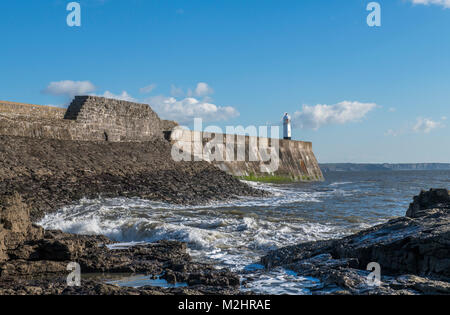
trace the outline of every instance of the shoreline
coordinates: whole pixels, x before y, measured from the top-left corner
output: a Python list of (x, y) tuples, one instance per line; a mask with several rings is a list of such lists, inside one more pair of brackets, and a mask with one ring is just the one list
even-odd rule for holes
[[(320, 241), (307, 242), (274, 250), (262, 257), (260, 262), (268, 270), (278, 266), (295, 271), (298, 275), (318, 278), (323, 283), (320, 290), (329, 290), (338, 295), (357, 295), (366, 294), (389, 295), (444, 294), (450, 294), (450, 246), (450, 192), (446, 189), (432, 189), (428, 191), (422, 191), (419, 195), (415, 196), (404, 217), (400, 217), (361, 231), (343, 238)], [(379, 267), (379, 284), (371, 285), (368, 277), (376, 272)]]
[[(46, 230), (29, 222), (29, 207), (16, 195), (1, 198), (2, 209), (0, 219), (10, 236), (0, 235), (11, 247), (6, 251), (10, 259), (0, 263), (0, 295), (30, 294), (35, 295), (97, 295), (101, 294), (122, 295), (195, 295), (199, 294), (216, 295), (240, 295), (254, 293), (243, 289), (251, 278), (242, 282), (242, 274), (223, 269), (218, 270), (211, 264), (194, 261), (188, 253), (186, 243), (175, 241), (162, 241), (117, 248), (110, 245), (117, 244), (104, 236), (75, 235), (58, 231)], [(310, 289), (312, 294), (355, 295), (367, 294), (386, 295), (450, 294), (450, 266), (447, 258), (449, 249), (445, 245), (450, 239), (450, 191), (434, 189), (416, 196), (405, 217), (400, 217), (340, 239), (307, 242), (275, 250), (262, 257), (260, 263), (265, 268), (258, 271), (264, 273), (279, 267), (293, 272), (302, 277), (311, 277), (319, 280), (319, 285)], [(160, 279), (167, 282), (170, 287), (147, 285), (135, 288), (108, 283), (106, 276), (93, 278), (88, 275), (109, 274), (143, 275), (151, 279)], [(71, 260), (80, 263), (83, 272), (82, 287), (68, 287), (66, 283), (67, 265)], [(368, 285), (367, 278), (370, 272), (364, 268), (371, 261), (379, 262), (382, 267), (381, 286)]]
[(204, 161), (194, 162), (174, 162), (170, 157), (171, 145), (160, 138), (150, 142), (128, 143), (88, 142), (24, 138), (20, 137), (0, 136), (0, 141), (3, 145), (0, 149), (0, 195), (18, 192), (31, 207), (31, 217), (34, 222), (42, 218), (44, 214), (55, 211), (64, 206), (84, 198), (93, 199), (97, 197), (139, 197), (145, 199), (179, 204), (194, 205), (208, 202), (229, 200), (241, 196), (252, 196), (257, 197), (268, 196), (266, 192), (251, 187)]
[[(231, 295), (252, 293), (241, 290), (240, 275), (225, 269), (217, 270), (214, 265), (194, 262), (186, 250), (186, 243), (174, 241), (162, 241), (154, 243), (139, 244), (125, 248), (111, 250), (105, 246), (115, 243), (103, 236), (90, 236), (69, 234), (58, 231), (46, 231), (27, 220), (30, 209), (17, 194), (1, 199), (3, 208), (1, 222), (14, 232), (7, 238), (10, 246), (12, 241), (17, 243), (6, 251), (10, 259), (0, 264), (0, 294), (52, 294), (86, 295), (109, 294), (117, 295), (198, 294)], [(437, 244), (444, 243), (449, 233), (449, 217), (450, 203), (449, 192), (445, 190), (431, 190), (416, 197), (405, 217), (397, 218), (341, 239), (309, 242), (276, 250), (261, 258), (261, 264), (266, 268), (260, 272), (267, 272), (278, 266), (296, 272), (300, 276), (312, 277), (320, 280), (320, 289), (312, 289), (312, 294), (445, 294), (450, 292), (449, 266), (439, 267), (437, 272), (430, 274), (427, 270), (437, 270), (435, 266), (443, 263), (436, 261), (431, 269), (417, 270), (408, 266), (409, 255), (415, 252), (415, 244), (434, 249), (427, 256), (436, 258), (443, 249)], [(159, 276), (169, 284), (185, 283), (187, 286), (167, 288), (152, 286), (133, 288), (105, 283), (106, 279), (84, 279), (81, 287), (68, 287), (64, 280), (67, 275), (66, 266), (71, 261), (79, 262), (85, 275), (99, 273), (118, 274), (122, 273), (141, 274), (154, 278)], [(363, 266), (374, 257), (366, 256), (375, 248), (380, 253), (373, 256), (379, 259), (400, 259), (397, 264), (403, 268), (389, 270), (387, 274), (383, 274), (383, 285), (377, 288), (369, 287), (366, 279), (368, 273)], [(37, 275), (45, 274), (48, 279), (33, 279)], [(383, 266), (395, 264), (383, 260)], [(412, 238), (411, 230), (418, 235)], [(430, 228), (435, 232), (429, 237)], [(22, 228), (27, 233), (19, 233)]]
[[(143, 294), (237, 294), (239, 282), (237, 275), (225, 270), (217, 270), (210, 264), (193, 263), (186, 251), (186, 244), (179, 242), (163, 242), (140, 246), (124, 250), (108, 250), (103, 245), (113, 242), (102, 236), (84, 236), (46, 230), (34, 224), (45, 215), (83, 198), (110, 197), (134, 197), (176, 204), (196, 205), (212, 201), (224, 201), (243, 196), (263, 197), (268, 196), (267, 192), (256, 189), (206, 162), (174, 162), (170, 157), (171, 144), (161, 138), (146, 142), (124, 143), (91, 142), (39, 139), (0, 135), (0, 208), (0, 294), (99, 294), (109, 292), (116, 294), (137, 294), (136, 290), (120, 288), (100, 282), (90, 282), (82, 288), (68, 288), (65, 282), (67, 264), (72, 261), (79, 262), (83, 271), (88, 273), (103, 272), (140, 272), (154, 276), (163, 275), (168, 282), (184, 281), (190, 284), (189, 288), (164, 289), (153, 288), (139, 290)], [(50, 276), (53, 281), (29, 280), (38, 275)]]
[[(187, 252), (186, 243), (167, 241), (111, 250), (104, 246), (113, 242), (104, 236), (87, 236), (70, 234), (59, 231), (46, 231), (33, 223), (47, 213), (51, 213), (82, 198), (111, 197), (134, 197), (177, 204), (195, 205), (214, 200), (221, 201), (231, 200), (238, 196), (266, 197), (269, 193), (246, 184), (206, 162), (173, 162), (170, 158), (170, 144), (162, 139), (137, 143), (84, 142), (0, 136), (2, 142), (0, 172), (0, 294), (68, 294), (72, 295), (129, 294), (252, 294), (240, 290), (240, 277), (237, 273), (199, 262), (194, 262)], [(288, 267), (301, 275), (317, 277), (334, 294), (408, 294), (449, 293), (448, 271), (450, 267), (444, 266), (444, 273), (429, 275), (425, 272), (410, 270), (406, 273), (398, 271), (393, 280), (380, 289), (367, 288), (365, 284), (367, 273), (364, 269), (366, 252), (372, 248), (396, 248), (395, 233), (401, 233), (403, 244), (413, 243), (407, 230), (413, 227), (426, 228), (441, 226), (437, 238), (429, 240), (426, 233), (419, 234), (416, 242), (430, 242), (432, 247), (447, 239), (449, 231), (448, 191), (439, 202), (425, 192), (415, 201), (421, 211), (422, 199), (434, 201), (426, 204), (420, 219), (407, 217), (396, 219), (343, 239), (306, 243), (269, 253), (261, 260), (267, 271), (274, 266)], [(189, 286), (176, 288), (144, 287), (136, 289), (111, 285), (99, 280), (86, 280), (81, 287), (68, 287), (66, 281), (68, 262), (79, 262), (83, 273), (136, 273), (161, 278), (171, 284), (185, 283)], [(348, 247), (346, 242), (357, 239), (358, 235), (369, 235), (381, 230), (391, 242), (374, 242), (368, 247), (361, 243), (361, 250), (348, 251), (345, 255), (335, 249)], [(282, 263), (273, 261), (274, 253), (285, 255), (288, 259), (301, 258)], [(400, 230), (391, 229), (399, 222), (403, 224)], [(404, 252), (403, 263), (409, 256), (412, 250)], [(383, 259), (393, 253), (388, 251), (380, 254)], [(432, 251), (430, 260), (440, 255)], [(310, 254), (297, 256), (305, 251)], [(34, 279), (45, 275), (46, 279)]]

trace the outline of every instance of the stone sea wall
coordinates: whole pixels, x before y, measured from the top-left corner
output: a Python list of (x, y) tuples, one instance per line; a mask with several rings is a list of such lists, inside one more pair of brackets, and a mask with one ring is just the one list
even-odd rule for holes
[(166, 132), (166, 137), (173, 145), (173, 153), (184, 160), (205, 160), (215, 165), (224, 171), (235, 176), (244, 177), (266, 179), (270, 182), (270, 177), (282, 181), (320, 181), (324, 178), (312, 149), (312, 143), (299, 141), (273, 139), (240, 135), (227, 135), (185, 130), (178, 128), (170, 132)]
[[(312, 181), (323, 180), (323, 176), (315, 156), (310, 142), (280, 140), (276, 141), (266, 138), (229, 135), (221, 135), (221, 144), (233, 140), (233, 145), (226, 147), (223, 155), (230, 154), (229, 158), (225, 158), (221, 161), (214, 161), (209, 156), (203, 154), (203, 149), (207, 143), (218, 135), (204, 133), (200, 134), (188, 131), (179, 133), (168, 131), (177, 126), (176, 122), (161, 120), (158, 116), (148, 105), (94, 96), (76, 96), (67, 109), (53, 107), (15, 103), (0, 101), (0, 135), (44, 139), (71, 141), (130, 142), (145, 142), (163, 138), (164, 132), (166, 139), (179, 148), (192, 147), (193, 160), (210, 162), (222, 170), (235, 176), (244, 177), (257, 177), (276, 176), (290, 180), (301, 181)], [(275, 156), (270, 156), (270, 146), (278, 152)], [(194, 141), (197, 137), (202, 140), (199, 144)], [(234, 151), (231, 158), (230, 151)]]
[(47, 106), (18, 103), (4, 101), (0, 101), (0, 115), (12, 117), (27, 117), (29, 118), (38, 117), (42, 119), (63, 119), (67, 109), (62, 108)]
[(64, 118), (67, 120), (75, 120), (84, 130), (83, 138), (88, 140), (93, 131), (103, 133), (104, 140), (115, 142), (123, 142), (148, 141), (162, 136), (161, 127), (161, 122), (158, 116), (148, 105), (118, 100), (115, 100), (92, 96), (76, 96), (68, 108)]
[(45, 139), (92, 141), (129, 142), (149, 141), (162, 137), (161, 121), (157, 115), (148, 105), (109, 99), (93, 96), (76, 96), (67, 110), (62, 108), (14, 103), (0, 101), (0, 135), (18, 136)]

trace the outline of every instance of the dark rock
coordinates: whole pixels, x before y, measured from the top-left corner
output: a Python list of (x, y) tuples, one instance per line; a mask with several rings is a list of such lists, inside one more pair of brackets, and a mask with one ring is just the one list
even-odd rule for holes
[(31, 248), (19, 248), (26, 240), (34, 240), (42, 238), (44, 233), (42, 228), (32, 224), (30, 218), (30, 207), (23, 202), (21, 197), (16, 193), (12, 195), (6, 195), (0, 196), (0, 262), (4, 261), (8, 259), (8, 252), (19, 257), (22, 255), (27, 256), (27, 251)]
[[(206, 162), (175, 162), (171, 157), (171, 144), (163, 138), (162, 130), (175, 124), (171, 122), (161, 122), (148, 106), (101, 99), (93, 97), (77, 97), (71, 105), (66, 117), (67, 121), (54, 122), (54, 128), (46, 128), (47, 122), (40, 122), (28, 113), (25, 121), (17, 121), (11, 125), (16, 127), (12, 136), (0, 135), (0, 294), (157, 294), (171, 292), (200, 294), (213, 292), (234, 294), (238, 291), (239, 277), (230, 271), (216, 270), (213, 265), (193, 263), (186, 249), (186, 244), (166, 241), (123, 249), (111, 250), (106, 246), (112, 243), (107, 237), (73, 235), (57, 231), (44, 231), (41, 227), (31, 224), (45, 215), (82, 198), (136, 197), (179, 204), (203, 204), (213, 201), (223, 201), (243, 196), (268, 196), (266, 192), (255, 189)], [(55, 278), (67, 274), (66, 266), (70, 262), (79, 262), (83, 274), (90, 273), (140, 273), (156, 276), (163, 275), (171, 282), (195, 282), (196, 289), (176, 289), (172, 291), (149, 288), (140, 290), (120, 288), (96, 282), (88, 282), (85, 288), (66, 288), (65, 281), (55, 282)], [(43, 108), (48, 118), (62, 115), (59, 110)], [(112, 118), (122, 126), (109, 126)], [(8, 135), (9, 123), (0, 127)], [(45, 279), (33, 282), (36, 277)], [(143, 142), (117, 142), (115, 141), (139, 141)], [(13, 111), (22, 107), (13, 106)], [(93, 106), (99, 101), (100, 106)]]
[(396, 278), (390, 285), (392, 287), (398, 289), (407, 289), (416, 291), (425, 294), (450, 294), (450, 283), (448, 282), (432, 280), (433, 279), (424, 278), (413, 275), (405, 275)]
[[(447, 286), (440, 283), (448, 283), (450, 278), (450, 213), (448, 209), (448, 190), (432, 190), (428, 192), (423, 192), (416, 198), (408, 211), (415, 218), (405, 217), (396, 219), (341, 239), (305, 243), (276, 250), (261, 259), (261, 263), (270, 268), (281, 266), (291, 269), (302, 274), (319, 278), (328, 285), (333, 284), (337, 287), (352, 293), (366, 293), (363, 285), (367, 286), (365, 277), (367, 273), (366, 268), (369, 263), (374, 262), (380, 264), (382, 276), (391, 276), (414, 275), (420, 277), (414, 278), (402, 278), (396, 282), (399, 290), (398, 283), (401, 283), (402, 294), (418, 292), (426, 294), (434, 291), (447, 290)], [(368, 290), (367, 292), (383, 294), (392, 294), (393, 287), (389, 286), (381, 291)], [(410, 279), (410, 285), (405, 284), (405, 279)], [(436, 284), (440, 289), (430, 289)]]
[[(29, 208), (17, 193), (11, 196), (5, 196), (1, 199), (0, 226), (0, 251), (0, 294), (160, 294), (164, 293), (173, 294), (207, 294), (213, 292), (229, 294), (238, 294), (239, 278), (236, 274), (222, 270), (216, 270), (212, 265), (193, 263), (188, 253), (186, 244), (175, 241), (162, 241), (155, 243), (119, 249), (110, 249), (105, 245), (111, 245), (112, 241), (103, 236), (94, 236), (74, 235), (57, 231), (46, 231), (32, 224), (29, 217)], [(63, 277), (68, 275), (67, 266), (71, 261), (80, 264), (82, 275), (93, 273), (136, 273), (156, 276), (161, 274), (169, 283), (188, 282), (197, 288), (181, 289), (173, 291), (147, 287), (142, 289), (121, 288), (104, 284), (101, 280), (88, 282), (83, 288), (68, 288), (64, 281), (56, 281), (57, 277)]]
[(419, 196), (414, 197), (414, 202), (410, 204), (410, 206), (406, 214), (407, 217), (416, 218), (423, 216), (428, 215), (432, 212), (443, 211), (450, 211), (450, 195), (448, 189), (432, 189), (429, 191), (422, 191)]
[(47, 214), (82, 198), (113, 197), (136, 197), (179, 204), (202, 204), (212, 201), (228, 200), (240, 196), (267, 196), (269, 193), (252, 188), (207, 162), (175, 162), (171, 157), (171, 145), (162, 138), (147, 142), (131, 143), (120, 143), (69, 141), (0, 136), (0, 196), (18, 192), (25, 203), (29, 205), (32, 222)]
[(201, 285), (193, 287), (167, 288), (153, 287), (132, 288), (128, 287), (121, 287), (90, 280), (88, 281), (82, 280), (81, 287), (68, 287), (65, 279), (61, 278), (50, 281), (44, 280), (14, 280), (4, 281), (0, 287), (0, 295), (116, 295), (205, 295), (209, 295), (213, 294), (218, 295), (235, 295), (239, 293), (238, 289), (230, 287), (226, 288), (210, 287)]

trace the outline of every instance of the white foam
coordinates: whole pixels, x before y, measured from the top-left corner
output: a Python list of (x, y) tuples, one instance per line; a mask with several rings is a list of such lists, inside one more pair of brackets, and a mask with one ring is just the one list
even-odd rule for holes
[[(350, 232), (339, 226), (318, 222), (314, 218), (314, 213), (307, 212), (308, 206), (299, 211), (299, 205), (304, 205), (321, 203), (325, 198), (332, 198), (343, 191), (338, 189), (328, 189), (324, 191), (306, 191), (290, 185), (271, 185), (255, 183), (251, 185), (271, 192), (272, 196), (265, 198), (243, 198), (228, 202), (217, 202), (201, 206), (185, 206), (173, 205), (134, 198), (121, 198), (88, 200), (84, 199), (74, 205), (65, 207), (55, 213), (46, 215), (39, 224), (48, 229), (57, 229), (76, 234), (105, 235), (121, 243), (111, 246), (112, 249), (125, 247), (147, 242), (154, 242), (160, 240), (176, 240), (186, 242), (190, 253), (194, 259), (203, 262), (212, 261), (220, 266), (239, 271), (257, 261), (270, 250), (303, 242), (337, 237)], [(258, 292), (272, 293), (272, 291), (264, 291), (262, 287), (270, 284), (280, 286), (281, 293), (303, 292), (304, 288), (299, 283), (304, 280), (295, 281), (294, 287), (290, 288), (285, 274), (272, 274), (256, 283), (253, 288)]]
[(354, 182), (347, 182), (343, 181), (345, 182), (335, 182), (330, 184), (329, 186), (338, 186), (351, 184)]
[[(317, 287), (320, 283), (318, 279), (306, 277), (300, 277), (294, 272), (282, 268), (278, 268), (267, 272), (259, 272), (251, 273), (250, 275), (254, 280), (248, 283), (243, 290), (246, 291), (250, 291), (258, 294), (285, 295), (307, 295), (311, 294), (311, 288)], [(255, 268), (257, 272), (259, 268)]]
[[(57, 212), (46, 216), (40, 223), (45, 229), (59, 229), (67, 232), (79, 234), (104, 235), (122, 243), (151, 242), (168, 239), (182, 241), (188, 243), (192, 255), (200, 260), (212, 259), (235, 270), (240, 269), (256, 260), (268, 251), (284, 246), (306, 241), (328, 238), (339, 233), (336, 228), (319, 223), (305, 222), (294, 217), (288, 221), (282, 218), (274, 219), (263, 215), (259, 215), (251, 212), (242, 212), (224, 211), (218, 208), (212, 208), (208, 211), (202, 211), (197, 208), (172, 210), (155, 208), (153, 203), (147, 201), (116, 198), (111, 200), (95, 200), (91, 201), (83, 200), (80, 204), (64, 208)], [(147, 208), (142, 206), (148, 202)]]

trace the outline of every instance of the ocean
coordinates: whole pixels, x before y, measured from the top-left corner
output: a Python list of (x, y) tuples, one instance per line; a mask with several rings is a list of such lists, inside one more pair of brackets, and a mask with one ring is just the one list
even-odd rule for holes
[[(84, 200), (48, 215), (38, 223), (47, 229), (59, 229), (67, 232), (81, 234), (103, 234), (125, 246), (143, 242), (151, 242), (168, 239), (186, 242), (193, 260), (213, 263), (220, 268), (226, 267), (240, 274), (244, 284), (241, 289), (266, 294), (309, 294), (311, 288), (320, 285), (317, 279), (301, 277), (291, 271), (280, 268), (267, 272), (257, 262), (270, 250), (303, 242), (343, 237), (399, 216), (404, 216), (412, 198), (422, 190), (450, 187), (450, 171), (369, 171), (365, 172), (328, 172), (324, 174), (326, 178), (325, 182), (275, 185), (249, 182), (249, 184), (271, 192), (273, 196), (266, 198), (242, 198), (229, 202), (212, 203), (204, 206), (180, 206), (148, 201), (136, 198), (130, 199), (124, 198)], [(169, 286), (163, 281), (156, 281), (141, 275), (108, 277), (108, 281), (127, 286), (139, 286), (148, 285)]]

